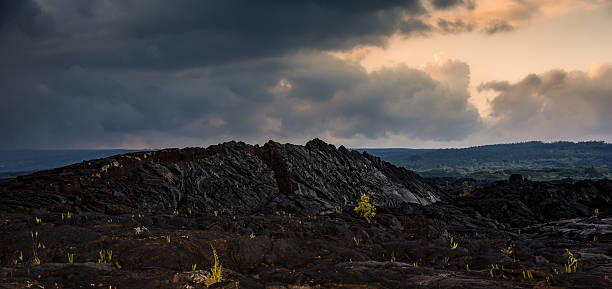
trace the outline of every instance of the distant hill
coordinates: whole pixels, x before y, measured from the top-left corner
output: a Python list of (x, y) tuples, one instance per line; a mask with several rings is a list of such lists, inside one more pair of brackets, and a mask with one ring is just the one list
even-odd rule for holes
[(87, 160), (102, 158), (114, 155), (138, 151), (140, 150), (127, 150), (114, 149), (110, 150), (0, 150), (0, 178), (6, 178), (31, 173), (37, 171), (50, 169), (60, 167)]
[(589, 178), (612, 178), (612, 144), (601, 142), (556, 142), (552, 143), (534, 142), (525, 142), (523, 143), (489, 145), (457, 149), (409, 149), (399, 148), (377, 149), (360, 149), (392, 163), (416, 171), (425, 177), (469, 177), (477, 179), (503, 179), (513, 173), (520, 173), (535, 180), (550, 180), (566, 178), (584, 179)]

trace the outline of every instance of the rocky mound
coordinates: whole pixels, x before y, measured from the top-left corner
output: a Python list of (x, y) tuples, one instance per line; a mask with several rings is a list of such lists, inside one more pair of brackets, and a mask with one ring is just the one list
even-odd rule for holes
[(262, 147), (248, 145), (241, 142), (230, 142), (206, 148), (167, 149), (153, 152), (131, 153), (82, 163), (0, 182), (0, 210), (7, 211), (23, 208), (45, 208), (52, 212), (101, 212), (114, 215), (135, 212), (172, 212), (176, 210), (183, 213), (189, 210), (196, 214), (210, 214), (215, 210), (221, 209), (234, 213), (252, 213), (288, 210), (305, 215), (314, 215), (331, 213), (346, 202), (353, 202), (366, 192), (378, 207), (397, 207), (404, 203), (415, 203), (425, 205), (441, 200), (437, 191), (426, 183), (415, 173), (395, 166), (370, 155), (335, 147), (316, 139), (302, 146), (269, 142)]
[(470, 207), (488, 217), (515, 227), (523, 227), (528, 225), (565, 219), (594, 216), (596, 208), (599, 214), (608, 215), (612, 214), (612, 181), (605, 179), (595, 181), (585, 180), (574, 183), (552, 183), (523, 180), (515, 176), (508, 181), (500, 181), (475, 189), (466, 198), (457, 198), (456, 205), (464, 207)]
[[(610, 288), (612, 267), (611, 181), (556, 184), (529, 182), (515, 176), (511, 181), (477, 185), (467, 197), (444, 193), (424, 182), (418, 175), (370, 156), (314, 140), (302, 146), (270, 142), (261, 147), (234, 142), (203, 148), (172, 149), (112, 156), (0, 182), (0, 288), (179, 288), (206, 288), (213, 278), (211, 268), (221, 264), (223, 280), (207, 288), (591, 288)], [(378, 209), (370, 222), (353, 210), (364, 192)]]

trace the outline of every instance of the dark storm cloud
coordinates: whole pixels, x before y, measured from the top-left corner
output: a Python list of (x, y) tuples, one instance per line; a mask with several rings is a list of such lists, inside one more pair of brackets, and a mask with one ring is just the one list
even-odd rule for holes
[(433, 0), (432, 3), (433, 6), (438, 9), (446, 9), (453, 8), (457, 6), (464, 6), (469, 9), (472, 10), (474, 9), (476, 5), (474, 0)]
[(501, 82), (491, 82), (483, 84), (478, 88), (484, 90), (489, 89), (499, 93), (492, 102), (492, 116), (498, 120), (494, 129), (508, 135), (543, 139), (575, 138), (587, 135), (595, 136), (610, 135), (612, 131), (612, 90), (612, 65), (608, 64), (593, 65), (589, 72), (555, 70), (540, 74), (530, 74), (520, 81), (515, 83)]
[(413, 18), (413, 19), (404, 20), (400, 25), (399, 27), (399, 31), (404, 35), (408, 36), (413, 35), (424, 35), (428, 33), (429, 32), (433, 31), (433, 27), (430, 26), (423, 22), (422, 20)]
[(392, 133), (422, 139), (448, 140), (461, 139), (481, 125), (477, 112), (468, 102), (467, 81), (470, 71), (465, 63), (449, 62), (431, 67), (431, 73), (403, 67), (368, 74), (358, 65), (327, 55), (326, 50), (351, 48), (357, 45), (380, 44), (392, 33), (418, 34), (432, 29), (416, 18), (425, 13), (419, 1), (181, 1), (182, 5), (166, 1), (65, 1), (3, 1), (0, 34), (0, 85), (3, 90), (0, 111), (0, 148), (27, 148), (119, 146), (167, 146), (200, 145), (228, 139), (259, 140), (263, 138), (303, 139), (323, 134), (339, 137), (361, 136), (376, 138)]
[(0, 2), (0, 33), (12, 29), (16, 29), (30, 36), (39, 36), (49, 31), (53, 24), (50, 18), (43, 14), (39, 6), (34, 2), (30, 0), (5, 0)]
[(18, 19), (3, 17), (8, 21), (29, 23), (41, 17), (41, 13), (55, 24), (53, 31), (48, 31), (47, 36), (54, 35), (53, 41), (44, 41), (38, 38), (26, 39), (16, 43), (22, 50), (22, 56), (38, 63), (52, 66), (65, 64), (109, 68), (122, 67), (127, 68), (176, 69), (270, 56), (275, 56), (307, 49), (321, 50), (350, 48), (356, 45), (382, 44), (385, 38), (407, 24), (402, 20), (409, 16), (426, 13), (418, 0), (354, 1), (320, 1), (316, 0), (292, 1), (242, 1), (238, 0), (210, 1), (187, 0), (172, 4), (163, 0), (139, 1), (73, 1), (43, 1), (39, 3), (31, 1), (9, 1), (9, 11), (27, 11), (20, 14), (16, 13)]
[(4, 134), (3, 147), (19, 146), (50, 147), (62, 146), (83, 147), (99, 145), (110, 146), (143, 144), (163, 146), (172, 145), (199, 144), (234, 138), (250, 140), (262, 137), (291, 139), (317, 136), (323, 133), (336, 137), (364, 136), (368, 138), (384, 137), (388, 133), (401, 134), (420, 139), (451, 140), (464, 138), (480, 126), (477, 110), (468, 103), (467, 83), (461, 79), (468, 78), (464, 63), (449, 63), (437, 66), (435, 74), (447, 80), (442, 82), (434, 79), (424, 71), (401, 67), (368, 74), (360, 67), (324, 54), (316, 53), (186, 70), (178, 72), (156, 71), (95, 72), (81, 67), (72, 67), (51, 75), (43, 71), (21, 76), (25, 81), (13, 89), (0, 109), (0, 130)]

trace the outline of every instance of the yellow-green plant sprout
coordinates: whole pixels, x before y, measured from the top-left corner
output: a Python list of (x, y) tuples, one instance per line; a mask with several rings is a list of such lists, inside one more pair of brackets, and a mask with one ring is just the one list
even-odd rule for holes
[(370, 223), (372, 218), (375, 216), (376, 207), (372, 204), (370, 202), (370, 198), (364, 194), (361, 197), (357, 207), (355, 207), (354, 211), (359, 213), (363, 217)]
[(595, 217), (598, 217), (599, 213), (599, 209), (597, 207), (594, 211)]
[(123, 267), (118, 263), (120, 262), (116, 261), (114, 263), (117, 269), (121, 269)]
[(249, 235), (250, 239), (254, 239), (255, 237), (256, 236), (252, 233)]
[(458, 247), (458, 243), (454, 241), (454, 239), (451, 235), (450, 244), (451, 249), (453, 249), (453, 250), (457, 248)]
[(345, 195), (343, 195), (344, 202), (344, 206), (347, 206), (348, 202), (347, 196)]
[(512, 245), (507, 246), (509, 247), (500, 250), (502, 253), (508, 256), (509, 256), (513, 253), (513, 249)]
[(173, 215), (175, 215), (175, 216), (179, 214), (179, 213), (175, 208), (173, 211)]
[(169, 235), (168, 234), (165, 238), (167, 243), (171, 243), (171, 239)]
[(71, 217), (71, 213), (69, 210), (67, 213), (67, 218), (70, 219)]
[(355, 237), (353, 237), (354, 242), (357, 248), (359, 246), (360, 240)]
[(577, 265), (578, 261), (571, 252), (567, 249), (566, 250), (566, 251), (568, 255), (568, 260), (567, 264), (564, 264), (565, 270), (566, 273), (570, 273), (574, 272), (575, 273), (577, 269)]
[(174, 182), (174, 180), (171, 174), (169, 172), (161, 175), (166, 179), (166, 180), (168, 183), (173, 184)]
[(72, 253), (67, 253), (68, 262), (72, 264), (74, 260), (74, 254)]
[(218, 210), (215, 210), (214, 213), (215, 217), (218, 217), (219, 214)]
[(391, 260), (389, 261), (394, 262), (396, 261), (396, 257), (394, 251), (392, 251), (391, 256)]
[(208, 287), (213, 284), (220, 282), (223, 280), (222, 275), (222, 267), (219, 261), (218, 255), (216, 249), (211, 245), (214, 257), (214, 264), (212, 268), (209, 270), (211, 271), (210, 275), (206, 280), (205, 285)]
[(194, 271), (196, 270), (197, 266), (197, 264), (193, 264), (191, 267), (191, 270)]
[(35, 221), (37, 225), (38, 224), (42, 223), (42, 218), (35, 217)]
[(32, 246), (32, 250), (33, 254), (32, 261), (31, 259), (32, 264), (39, 265), (41, 262), (38, 256), (38, 248), (42, 247), (40, 242), (38, 240), (38, 232), (31, 232)]
[(448, 257), (447, 255), (444, 259), (444, 263), (447, 263), (448, 264), (450, 259), (449, 255)]
[(469, 272), (470, 272), (469, 264), (466, 264), (466, 271)]
[(112, 259), (113, 253), (111, 249), (106, 250), (104, 249), (103, 249), (98, 252), (99, 257), (97, 261), (97, 263), (102, 264), (112, 264)]

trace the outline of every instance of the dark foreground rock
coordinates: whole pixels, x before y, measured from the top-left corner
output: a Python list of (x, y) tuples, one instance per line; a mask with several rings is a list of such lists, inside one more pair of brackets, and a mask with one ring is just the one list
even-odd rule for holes
[[(501, 182), (477, 188), (466, 197), (447, 195), (428, 185), (417, 174), (393, 166), (369, 155), (334, 147), (315, 139), (304, 146), (286, 145), (270, 142), (261, 147), (232, 142), (203, 149), (193, 148), (129, 154), (91, 161), (0, 182), (0, 288), (184, 288), (205, 288), (215, 261), (213, 249), (217, 252), (224, 280), (208, 288), (610, 288), (612, 245), (611, 186), (609, 181), (554, 185), (525, 181)], [(377, 207), (376, 215), (370, 222), (353, 211), (360, 196), (366, 193)], [(566, 273), (566, 266), (571, 255), (577, 260)]]

